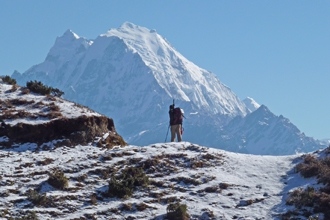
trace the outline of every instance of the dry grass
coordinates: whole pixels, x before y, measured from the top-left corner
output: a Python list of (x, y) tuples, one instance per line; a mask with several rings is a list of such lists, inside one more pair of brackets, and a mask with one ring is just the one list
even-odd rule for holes
[(194, 185), (196, 186), (202, 184), (202, 182), (198, 180), (192, 178), (186, 177), (180, 176), (182, 177), (171, 178), (170, 181), (179, 183), (182, 182), (187, 185)]
[(30, 94), (30, 90), (26, 87), (21, 87), (21, 95), (23, 95)]
[(37, 165), (43, 166), (51, 164), (54, 160), (55, 159), (49, 158), (45, 158), (44, 160), (40, 161), (37, 162)]

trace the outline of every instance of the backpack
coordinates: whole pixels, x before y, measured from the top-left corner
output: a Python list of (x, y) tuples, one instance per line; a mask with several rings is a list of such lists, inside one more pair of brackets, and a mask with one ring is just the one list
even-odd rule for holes
[(170, 120), (170, 124), (173, 125), (182, 124), (183, 118), (183, 110), (181, 108), (177, 107), (178, 108), (171, 109)]

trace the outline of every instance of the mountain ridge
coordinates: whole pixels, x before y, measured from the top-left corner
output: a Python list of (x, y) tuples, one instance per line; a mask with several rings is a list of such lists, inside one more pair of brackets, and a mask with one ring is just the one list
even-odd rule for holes
[[(65, 92), (65, 98), (90, 107), (106, 115), (111, 115), (116, 121), (118, 131), (122, 134), (129, 143), (140, 145), (146, 145), (163, 141), (168, 127), (168, 106), (175, 100), (176, 105), (184, 109), (186, 113), (184, 140), (188, 140), (195, 143), (219, 148), (223, 147), (223, 143), (231, 145), (233, 150), (238, 148), (237, 141), (230, 143), (221, 137), (228, 135), (224, 129), (229, 122), (237, 117), (244, 117), (253, 111), (231, 91), (229, 87), (220, 82), (216, 75), (199, 67), (185, 58), (161, 36), (155, 31), (126, 22), (119, 28), (111, 29), (94, 40), (87, 40), (83, 38), (77, 38), (72, 34), (75, 43), (66, 48), (70, 50), (69, 55), (65, 54), (60, 58), (53, 60), (48, 60), (32, 67), (22, 74), (14, 73), (13, 77), (17, 79), (19, 83), (33, 79), (41, 80), (45, 83), (59, 88)], [(309, 151), (316, 149), (323, 146), (316, 140), (311, 142)], [(56, 51), (59, 37), (50, 51)], [(77, 53), (81, 43), (86, 50)], [(74, 55), (69, 61), (63, 62), (70, 55)], [(296, 152), (295, 146), (288, 152), (292, 153)], [(258, 123), (249, 125), (258, 127)], [(265, 132), (259, 129), (254, 132)], [(286, 131), (284, 124), (282, 131)], [(268, 154), (274, 153), (271, 149)], [(51, 69), (54, 65), (57, 69)], [(256, 103), (254, 109), (258, 108)], [(61, 63), (58, 67), (56, 63)], [(266, 147), (269, 143), (264, 143)]]

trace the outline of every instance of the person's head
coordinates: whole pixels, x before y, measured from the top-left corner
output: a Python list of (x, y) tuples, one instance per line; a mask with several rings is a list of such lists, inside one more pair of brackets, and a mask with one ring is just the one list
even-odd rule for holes
[(174, 104), (172, 105), (170, 105), (170, 110), (174, 109)]

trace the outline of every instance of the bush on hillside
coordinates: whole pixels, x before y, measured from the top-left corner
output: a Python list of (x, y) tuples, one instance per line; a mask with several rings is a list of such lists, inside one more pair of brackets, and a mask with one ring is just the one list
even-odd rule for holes
[(304, 156), (304, 162), (297, 165), (296, 167), (296, 171), (300, 173), (303, 177), (308, 178), (315, 176), (318, 174), (322, 164), (321, 163), (315, 156), (311, 155), (307, 154), (309, 155)]
[(178, 201), (177, 203), (173, 203), (168, 205), (167, 208), (167, 219), (170, 220), (187, 220), (189, 219), (189, 215), (187, 213), (187, 205), (183, 204), (180, 204)]
[(56, 88), (52, 88), (51, 95), (58, 97), (61, 97), (64, 93), (64, 92)]
[(7, 83), (8, 84), (12, 85), (16, 85), (17, 81), (16, 83), (16, 80), (7, 75), (3, 77), (2, 76), (2, 81)]
[(49, 175), (48, 183), (52, 186), (58, 189), (65, 189), (68, 185), (68, 179), (65, 175), (64, 172), (56, 170), (53, 170)]
[(305, 189), (300, 188), (293, 191), (290, 195), (286, 201), (287, 204), (297, 206), (295, 207), (300, 208), (304, 206), (310, 207), (314, 207), (313, 206), (316, 200), (316, 190), (312, 187), (309, 186)]
[[(31, 212), (29, 211), (28, 213), (24, 214), (24, 216), (13, 219), (16, 220), (39, 220), (39, 218), (37, 216), (35, 211), (31, 211)], [(13, 218), (8, 218), (11, 219)]]
[(131, 167), (126, 167), (126, 168), (122, 170), (121, 174), (117, 176), (113, 175), (110, 180), (109, 182), (109, 186), (107, 194), (107, 196), (113, 197), (126, 198), (131, 197), (135, 188), (140, 186), (142, 187), (146, 187), (149, 183), (149, 178), (141, 168)]
[(46, 193), (41, 194), (35, 190), (30, 189), (27, 193), (27, 197), (29, 201), (30, 200), (34, 205), (40, 206), (44, 206), (47, 202), (47, 200)]
[(43, 84), (39, 80), (39, 82), (35, 80), (36, 81), (30, 81), (26, 83), (28, 89), (33, 92), (43, 95), (49, 95), (51, 92), (51, 88)]
[(26, 86), (30, 91), (43, 95), (50, 95), (50, 94), (55, 96), (60, 97), (65, 93), (61, 91), (61, 90), (44, 85), (42, 82), (38, 81), (34, 80), (36, 81), (31, 81), (27, 82)]
[[(304, 161), (296, 166), (296, 170), (305, 178), (316, 177), (318, 181), (318, 183), (322, 183), (324, 186), (317, 189), (313, 187), (309, 186), (305, 189), (300, 188), (295, 190), (290, 194), (286, 201), (287, 204), (295, 206), (297, 208), (295, 212), (297, 216), (303, 214), (306, 216), (310, 216), (314, 214), (307, 210), (306, 207), (311, 207), (314, 213), (322, 213), (324, 214), (325, 219), (330, 219), (330, 212), (329, 208), (330, 200), (330, 157), (328, 156), (324, 158), (317, 158), (314, 156), (309, 154), (304, 157)], [(286, 213), (282, 216), (285, 217)], [(289, 215), (292, 216), (292, 213)]]

